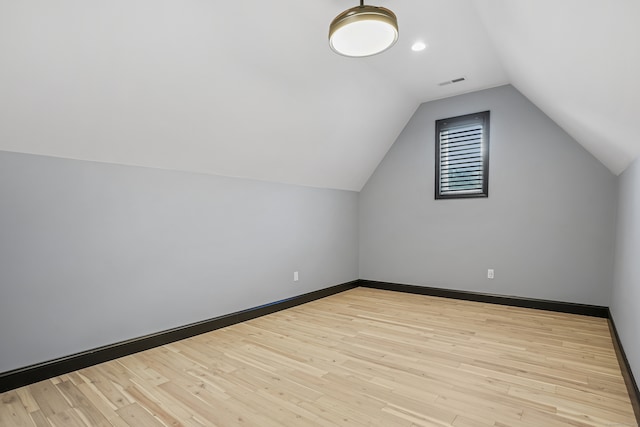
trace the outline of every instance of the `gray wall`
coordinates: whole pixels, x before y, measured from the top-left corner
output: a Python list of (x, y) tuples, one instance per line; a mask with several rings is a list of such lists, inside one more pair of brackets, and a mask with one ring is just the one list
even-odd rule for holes
[(614, 283), (611, 305), (611, 312), (628, 359), (636, 379), (640, 381), (640, 311), (638, 311), (638, 302), (640, 302), (640, 160), (636, 160), (619, 178), (619, 196)]
[[(436, 101), (421, 105), (360, 194), (360, 278), (498, 294), (602, 305), (609, 305), (613, 267), (617, 194), (617, 178), (512, 86), (504, 86)], [(485, 110), (491, 110), (490, 174), (489, 199), (434, 200), (434, 120)], [(487, 279), (487, 268), (495, 268), (495, 280)]]
[[(309, 188), (238, 179), (0, 152), (0, 373), (17, 368), (316, 290), (358, 278), (357, 241), (357, 193)], [(293, 282), (293, 271), (300, 271), (300, 282)]]

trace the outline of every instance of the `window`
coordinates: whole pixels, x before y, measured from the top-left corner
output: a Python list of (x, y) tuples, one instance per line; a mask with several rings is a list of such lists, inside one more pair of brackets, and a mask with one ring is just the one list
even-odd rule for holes
[(490, 111), (477, 113), (436, 121), (436, 168), (435, 199), (443, 199), (481, 197), (488, 197), (489, 145), (489, 127)]

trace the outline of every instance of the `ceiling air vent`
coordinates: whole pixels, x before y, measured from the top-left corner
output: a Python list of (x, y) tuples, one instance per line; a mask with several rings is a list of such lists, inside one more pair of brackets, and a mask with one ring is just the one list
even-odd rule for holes
[(466, 78), (464, 77), (461, 77), (442, 82), (437, 85), (442, 86), (444, 86), (455, 83), (461, 82), (466, 80)]

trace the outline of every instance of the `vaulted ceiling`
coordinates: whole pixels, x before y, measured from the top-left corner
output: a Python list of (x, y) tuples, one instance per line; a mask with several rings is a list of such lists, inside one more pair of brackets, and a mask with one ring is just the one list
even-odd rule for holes
[[(640, 2), (634, 0), (380, 0), (371, 4), (391, 8), (398, 17), (401, 36), (395, 47), (379, 56), (356, 59), (341, 57), (330, 51), (327, 42), (328, 26), (334, 16), (358, 2), (347, 0), (252, 0), (223, 2), (198, 0), (113, 0), (108, 2), (68, 0), (0, 1), (0, 150), (205, 173), (359, 191), (421, 102), (511, 83), (615, 173), (620, 173), (640, 152), (640, 142), (633, 124), (640, 115)], [(423, 52), (413, 52), (409, 47), (419, 39), (429, 44)], [(464, 82), (442, 86), (438, 83), (465, 76)]]

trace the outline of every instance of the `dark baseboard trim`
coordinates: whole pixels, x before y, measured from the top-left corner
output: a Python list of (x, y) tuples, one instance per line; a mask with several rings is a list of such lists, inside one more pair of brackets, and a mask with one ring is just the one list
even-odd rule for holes
[(413, 285), (367, 280), (360, 279), (358, 286), (387, 290), (432, 296), (496, 304), (537, 309), (605, 318), (609, 317), (608, 307), (573, 303), (508, 296), (479, 293), (467, 291), (453, 290)]
[(0, 374), (0, 393), (108, 361), (215, 330), (299, 305), (319, 299), (357, 287), (360, 281), (356, 280), (350, 282), (334, 286), (264, 305), (199, 322), (109, 345), (49, 361), (6, 372)]
[(610, 333), (615, 351), (630, 399), (635, 415), (637, 423), (640, 425), (640, 392), (639, 390), (621, 342), (612, 316), (609, 310), (608, 322)]

